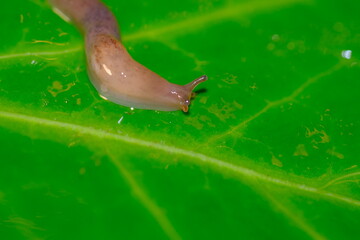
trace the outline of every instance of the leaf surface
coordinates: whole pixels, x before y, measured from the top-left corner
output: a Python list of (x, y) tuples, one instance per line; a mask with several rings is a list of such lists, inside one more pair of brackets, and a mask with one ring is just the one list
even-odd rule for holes
[(1, 11), (3, 33), (0, 46), (0, 139), (2, 156), (0, 164), (0, 235), (7, 239), (352, 239), (360, 234), (359, 154), (360, 150), (358, 92), (360, 38), (358, 14), (360, 5), (354, 1), (260, 0), (228, 1), (215, 0), (181, 1), (171, 4), (167, 1), (105, 1), (120, 23), (124, 44), (135, 59), (172, 82), (184, 84), (203, 74), (208, 74), (209, 80), (201, 86), (188, 114), (131, 109), (103, 100), (88, 81), (82, 37), (75, 28), (55, 15), (48, 4), (38, 0), (28, 1), (6, 1)]

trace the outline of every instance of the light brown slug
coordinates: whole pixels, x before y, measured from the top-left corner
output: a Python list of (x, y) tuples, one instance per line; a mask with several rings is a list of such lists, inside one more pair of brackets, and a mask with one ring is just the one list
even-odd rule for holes
[(171, 83), (137, 62), (130, 56), (125, 48), (120, 41), (119, 27), (114, 16), (103, 3), (98, 0), (49, 0), (50, 4), (54, 7), (54, 11), (67, 20), (73, 21), (84, 35), (85, 39), (85, 46), (89, 76), (92, 83), (102, 97), (118, 104), (135, 108), (167, 111), (182, 110), (187, 113), (190, 101), (194, 94), (193, 89), (200, 83), (207, 80), (207, 76), (202, 76), (183, 86)]

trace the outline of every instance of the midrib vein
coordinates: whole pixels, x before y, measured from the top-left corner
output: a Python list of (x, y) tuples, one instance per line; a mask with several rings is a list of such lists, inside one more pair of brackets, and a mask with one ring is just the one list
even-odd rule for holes
[(100, 129), (62, 122), (17, 113), (13, 113), (5, 111), (0, 111), (0, 118), (27, 124), (38, 125), (50, 128), (69, 130), (78, 133), (91, 136), (95, 138), (114, 140), (147, 148), (158, 150), (170, 154), (180, 155), (191, 158), (200, 166), (204, 164), (209, 166), (216, 171), (222, 174), (224, 174), (229, 171), (233, 173), (240, 178), (244, 178), (261, 181), (298, 190), (299, 191), (310, 193), (320, 196), (350, 204), (356, 206), (360, 206), (360, 201), (358, 200), (347, 197), (310, 186), (278, 178), (275, 178), (248, 168), (237, 165), (200, 153), (175, 147), (130, 137), (108, 132)]

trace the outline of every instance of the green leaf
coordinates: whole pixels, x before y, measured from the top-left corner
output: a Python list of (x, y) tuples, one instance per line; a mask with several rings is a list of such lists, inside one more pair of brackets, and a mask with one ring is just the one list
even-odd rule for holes
[(39, 0), (5, 1), (1, 9), (0, 82), (0, 229), (1, 239), (353, 239), (360, 234), (360, 201), (359, 180), (360, 126), (358, 101), (360, 36), (359, 21), (360, 4), (355, 1), (259, 0), (230, 1), (210, 0), (168, 2), (163, 0), (125, 1), (105, 0), (120, 22), (123, 43), (135, 59), (174, 83), (184, 84), (203, 74), (210, 76), (192, 103), (189, 114), (131, 109), (101, 99), (87, 78), (82, 37), (74, 26), (65, 22), (53, 13), (49, 5)]

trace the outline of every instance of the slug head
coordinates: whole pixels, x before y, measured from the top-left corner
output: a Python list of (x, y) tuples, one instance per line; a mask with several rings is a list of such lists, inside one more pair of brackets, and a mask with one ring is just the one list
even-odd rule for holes
[(194, 95), (193, 90), (200, 83), (207, 80), (207, 76), (202, 76), (183, 86), (171, 83), (134, 60), (131, 57), (121, 43), (111, 36), (102, 34), (104, 35), (98, 35), (93, 39), (87, 41), (88, 59), (88, 67), (90, 79), (100, 95), (111, 101), (125, 106), (143, 109), (148, 109), (164, 111), (170, 111), (181, 110), (187, 113), (191, 99)]
[(205, 75), (202, 76), (183, 86), (180, 87), (182, 88), (178, 91), (172, 91), (171, 93), (176, 95), (176, 96), (178, 99), (179, 108), (184, 112), (188, 112), (188, 110), (191, 100), (191, 98), (195, 96), (195, 94), (193, 91), (194, 88), (202, 82), (206, 81), (209, 78)]

